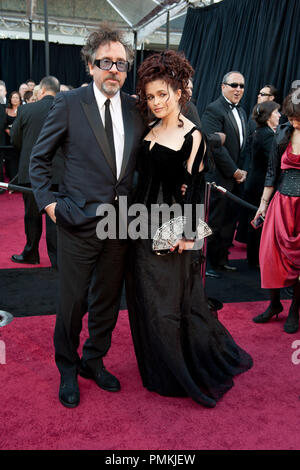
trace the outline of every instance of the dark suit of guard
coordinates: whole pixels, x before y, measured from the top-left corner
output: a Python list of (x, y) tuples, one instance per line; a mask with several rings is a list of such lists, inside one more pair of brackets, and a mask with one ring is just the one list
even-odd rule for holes
[[(83, 316), (88, 310), (89, 339), (84, 343), (83, 358), (88, 367), (94, 371), (110, 347), (112, 331), (116, 322), (119, 308), (124, 274), (127, 240), (113, 239), (100, 240), (96, 234), (96, 227), (99, 219), (96, 215), (98, 206), (105, 203), (118, 207), (118, 200), (121, 195), (130, 197), (137, 154), (144, 129), (136, 104), (135, 99), (121, 92), (121, 103), (124, 127), (124, 150), (120, 175), (116, 177), (116, 163), (111, 153), (109, 143), (99, 111), (91, 82), (89, 86), (58, 94), (32, 153), (30, 169), (30, 177), (39, 209), (43, 210), (47, 205), (57, 201), (55, 212), (58, 232), (58, 262), (60, 294), (54, 338), (56, 363), (62, 375), (73, 374), (78, 369), (80, 360), (77, 351)], [(56, 151), (61, 145), (64, 153), (64, 174), (58, 197), (50, 191), (50, 172), (51, 162)], [(87, 304), (88, 290), (90, 295)]]
[[(222, 186), (231, 192), (238, 194), (239, 190), (238, 186), (233, 176), (237, 169), (243, 169), (242, 153), (246, 140), (246, 113), (241, 107), (237, 107), (242, 126), (243, 142), (241, 147), (238, 125), (232, 111), (232, 107), (222, 94), (218, 99), (208, 105), (201, 119), (202, 129), (207, 135), (216, 132), (221, 132), (225, 134), (226, 138), (224, 146), (214, 149), (213, 153), (215, 165), (207, 175), (207, 181), (216, 181), (216, 184)], [(212, 191), (211, 196), (209, 222), (214, 234), (208, 240), (207, 256), (210, 266), (214, 269), (226, 265), (228, 258), (228, 251), (233, 239), (236, 222), (238, 215), (238, 207), (228, 199), (216, 192)]]
[[(18, 177), (18, 184), (25, 186), (30, 186), (29, 171), (30, 156), (50, 109), (53, 104), (54, 96), (50, 95), (46, 95), (40, 101), (19, 107), (18, 114), (11, 129), (11, 142), (20, 154)], [(33, 194), (24, 193), (23, 196), (25, 211), (24, 221), (26, 238), (26, 244), (21, 255), (12, 255), (12, 261), (19, 262), (39, 263), (39, 244), (42, 233), (42, 216), (38, 208)], [(52, 267), (57, 267), (57, 241), (56, 226), (46, 214), (46, 239), (48, 255), (50, 259)], [(62, 152), (58, 150), (53, 161), (51, 183), (56, 191), (57, 187), (62, 178), (63, 168), (63, 159)]]

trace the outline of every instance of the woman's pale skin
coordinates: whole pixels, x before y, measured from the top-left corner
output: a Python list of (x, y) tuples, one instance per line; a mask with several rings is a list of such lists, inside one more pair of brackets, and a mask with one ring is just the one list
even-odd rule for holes
[(20, 100), (19, 95), (15, 93), (15, 94), (12, 95), (11, 100), (12, 108), (6, 108), (6, 110), (7, 114), (11, 116), (15, 116), (17, 113), (17, 108), (18, 108), (20, 104)]
[[(179, 115), (180, 107), (179, 102), (181, 95), (181, 90), (174, 91), (171, 86), (162, 80), (156, 80), (146, 84), (145, 89), (148, 106), (150, 110), (160, 121), (146, 136), (145, 140), (150, 141), (150, 150), (157, 143), (172, 149), (176, 151), (180, 150), (184, 142), (184, 137), (195, 125), (181, 114), (180, 117), (183, 123), (183, 127), (179, 127)], [(191, 173), (194, 160), (202, 139), (201, 131), (195, 130), (193, 133), (193, 144), (191, 153), (187, 163), (187, 170)], [(178, 252), (182, 254), (182, 251), (192, 249), (194, 245), (194, 241), (184, 239), (180, 239), (173, 247), (174, 251), (178, 246)], [(203, 171), (203, 162), (200, 163), (199, 171)]]
[(268, 120), (267, 121), (267, 125), (275, 132), (276, 129), (279, 123), (279, 120), (281, 115), (277, 108), (271, 114)]

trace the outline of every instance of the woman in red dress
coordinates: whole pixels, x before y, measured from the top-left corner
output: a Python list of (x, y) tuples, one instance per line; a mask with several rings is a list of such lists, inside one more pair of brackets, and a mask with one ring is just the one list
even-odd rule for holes
[[(261, 238), (260, 251), (261, 286), (270, 290), (271, 302), (265, 312), (253, 318), (255, 323), (265, 323), (284, 309), (280, 301), (280, 288), (293, 286), (293, 297), (289, 311), (288, 317), (284, 325), (284, 331), (288, 333), (296, 333), (299, 328), (300, 282), (300, 88), (289, 95), (285, 100), (283, 106), (283, 113), (289, 118), (289, 123), (280, 127), (274, 146), (271, 152), (262, 198), (256, 217), (266, 216)], [(270, 200), (275, 188), (277, 189), (269, 205)]]

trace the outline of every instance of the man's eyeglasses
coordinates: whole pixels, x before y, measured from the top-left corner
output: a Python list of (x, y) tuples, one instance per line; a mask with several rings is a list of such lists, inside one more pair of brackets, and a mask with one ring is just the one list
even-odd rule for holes
[(274, 95), (270, 94), (264, 92), (260, 92), (259, 91), (258, 96), (272, 96)]
[(105, 58), (106, 59), (98, 59), (94, 61), (95, 65), (102, 70), (106, 70), (106, 71), (110, 70), (113, 66), (114, 65), (116, 65), (117, 70), (120, 72), (127, 72), (129, 69), (129, 63), (130, 62), (126, 61), (119, 60), (115, 62), (109, 59)]
[(237, 88), (240, 87), (241, 89), (245, 89), (244, 88), (245, 85), (242, 83), (237, 83), (233, 82), (235, 83), (224, 83), (224, 84), (229, 86), (233, 88)]

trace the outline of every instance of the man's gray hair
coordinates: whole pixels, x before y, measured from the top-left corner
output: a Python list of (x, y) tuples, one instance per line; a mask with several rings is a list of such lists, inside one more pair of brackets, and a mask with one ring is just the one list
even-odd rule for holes
[(239, 74), (245, 79), (242, 73), (238, 71), (231, 71), (227, 73), (226, 73), (223, 78), (222, 80), (222, 84), (226, 84), (229, 82), (227, 81), (231, 74)]
[(60, 83), (58, 79), (56, 77), (52, 76), (47, 76), (43, 78), (40, 83), (40, 88), (44, 88), (43, 87), (48, 91), (54, 92), (55, 94), (59, 92), (60, 90)]
[(4, 81), (2, 80), (0, 80), (0, 86), (4, 86), (6, 89), (6, 85)]
[(119, 31), (111, 29), (109, 26), (105, 25), (100, 29), (90, 34), (87, 40), (86, 45), (82, 47), (81, 54), (82, 58), (85, 63), (88, 72), (88, 65), (89, 63), (93, 65), (96, 58), (96, 53), (99, 47), (99, 46), (107, 44), (111, 42), (119, 42), (124, 46), (126, 53), (127, 60), (132, 64), (134, 55), (131, 47), (125, 43), (122, 33)]

